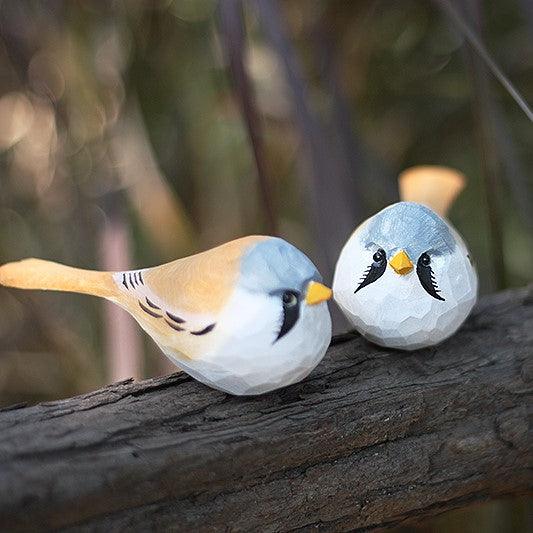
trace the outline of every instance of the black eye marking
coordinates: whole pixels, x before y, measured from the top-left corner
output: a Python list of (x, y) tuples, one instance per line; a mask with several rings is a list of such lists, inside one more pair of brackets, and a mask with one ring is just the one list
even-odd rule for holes
[(300, 294), (296, 291), (290, 290), (286, 290), (282, 293), (281, 297), (283, 308), (283, 322), (277, 337), (274, 342), (278, 340), (290, 331), (296, 323), (300, 314)]
[(428, 294), (438, 300), (445, 301), (443, 297), (438, 294), (440, 291), (436, 282), (433, 271), (431, 267), (431, 259), (428, 253), (422, 253), (417, 262), (417, 266), (416, 271), (421, 284)]
[(385, 272), (387, 263), (386, 259), (386, 255), (385, 251), (380, 247), (373, 255), (373, 262), (364, 272), (359, 285), (353, 293), (356, 293), (363, 288), (379, 279)]

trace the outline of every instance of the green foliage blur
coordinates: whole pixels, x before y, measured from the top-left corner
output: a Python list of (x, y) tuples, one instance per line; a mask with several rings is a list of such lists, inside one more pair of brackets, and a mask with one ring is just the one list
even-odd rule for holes
[[(313, 257), (331, 282), (332, 260), (349, 229), (397, 198), (396, 176), (407, 167), (420, 164), (440, 164), (455, 167), (467, 174), (468, 185), (449, 215), (469, 245), (478, 265), (482, 293), (533, 281), (533, 132), (531, 122), (492, 76), (436, 2), (417, 0), (392, 1), (286, 0), (279, 2), (281, 23), (253, 2), (244, 2), (242, 28), (225, 22), (215, 0), (15, 1), (0, 0), (0, 262), (35, 256), (86, 268), (107, 269), (148, 266), (193, 253), (245, 234), (277, 232)], [(0, 291), (0, 405), (66, 397), (129, 375), (150, 376), (171, 371), (154, 345), (121, 315), (88, 296)], [(528, 101), (533, 102), (533, 12), (526, 1), (485, 2), (457, 1), (470, 25), (477, 28), (491, 55)], [(242, 90), (249, 80), (253, 113), (243, 113)], [(231, 62), (231, 46), (244, 66), (245, 79), (236, 77)], [(287, 56), (298, 66), (291, 80)], [(122, 346), (126, 360), (112, 361)], [(250, 128), (258, 134), (255, 145), (250, 140)], [(287, 50), (275, 38), (286, 36)], [(500, 531), (522, 531), (521, 524)]]

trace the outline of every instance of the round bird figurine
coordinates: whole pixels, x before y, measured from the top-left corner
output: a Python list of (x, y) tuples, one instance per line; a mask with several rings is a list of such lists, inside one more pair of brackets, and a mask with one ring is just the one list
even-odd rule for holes
[(326, 301), (332, 297), (332, 291), (321, 283), (321, 276), (311, 261), (295, 247), (280, 238), (260, 236), (249, 236), (232, 241), (205, 252), (151, 268), (121, 272), (102, 272), (83, 270), (39, 259), (28, 259), (0, 266), (0, 284), (18, 288), (66, 291), (94, 295), (108, 299), (128, 311), (176, 365), (196, 379), (214, 388), (236, 395), (257, 395), (299, 381), (309, 374), (324, 356), (331, 337), (331, 320)]
[(335, 300), (358, 332), (377, 345), (406, 350), (412, 350), (437, 344), (453, 334), (468, 316), (477, 298), (477, 275), (470, 255), (460, 235), (443, 217), (465, 183), (463, 175), (449, 168), (425, 166), (408, 169), (399, 178), (401, 201), (384, 209), (361, 224), (350, 237), (342, 250), (336, 266), (333, 285)]

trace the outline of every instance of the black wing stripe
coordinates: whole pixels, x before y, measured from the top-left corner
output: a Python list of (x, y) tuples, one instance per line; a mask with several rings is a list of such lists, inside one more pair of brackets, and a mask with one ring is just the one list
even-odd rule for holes
[(139, 305), (143, 311), (144, 311), (148, 314), (156, 318), (162, 318), (162, 315), (159, 314), (153, 311), (147, 307), (140, 301), (139, 300)]
[(214, 328), (216, 324), (214, 323), (207, 326), (201, 330), (197, 331), (191, 331), (190, 333), (193, 335), (197, 336), (204, 335), (212, 331)]
[(150, 300), (146, 297), (146, 303), (152, 308), (157, 310), (161, 310), (161, 308), (155, 304)]
[(180, 317), (173, 314), (167, 311), (166, 314), (171, 320), (178, 324), (181, 324), (185, 322), (185, 320)]
[(184, 328), (178, 325), (173, 323), (169, 320), (165, 318), (165, 322), (168, 323), (166, 324), (175, 330), (180, 332), (185, 330), (184, 329)]
[[(144, 312), (155, 318), (164, 318), (167, 325), (176, 331), (186, 331), (186, 329), (179, 324), (185, 323), (185, 320), (166, 311), (166, 317), (156, 311), (161, 311), (161, 308), (156, 305), (146, 297), (146, 301), (149, 307), (145, 306), (142, 301), (138, 300), (139, 305)], [(190, 334), (197, 336), (205, 335), (213, 330), (216, 324), (217, 323), (213, 323), (200, 330), (196, 331), (189, 331)]]

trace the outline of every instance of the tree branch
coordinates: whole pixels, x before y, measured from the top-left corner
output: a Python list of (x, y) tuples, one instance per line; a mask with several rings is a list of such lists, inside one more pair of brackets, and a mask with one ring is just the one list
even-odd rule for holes
[(439, 347), (411, 353), (380, 349), (355, 336), (345, 336), (331, 347), (325, 360), (305, 382), (261, 397), (239, 398), (211, 390), (181, 374), (137, 383), (123, 382), (80, 397), (0, 412), (0, 530), (9, 531), (75, 527), (79, 530), (126, 530), (231, 531), (348, 530), (384, 527), (431, 515), (483, 499), (531, 491), (532, 439), (528, 418), (532, 414), (533, 348), (533, 288), (505, 292), (484, 298), (460, 333)]

